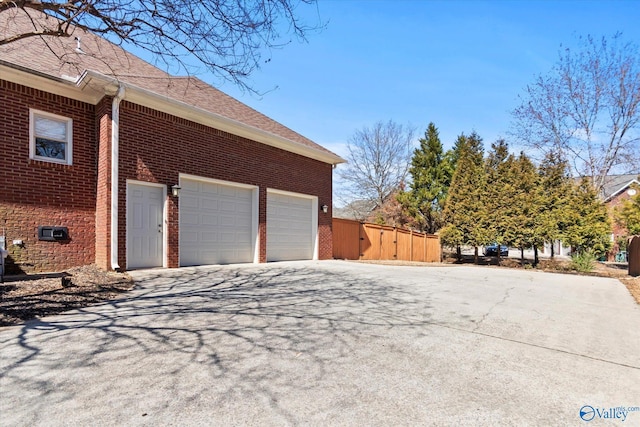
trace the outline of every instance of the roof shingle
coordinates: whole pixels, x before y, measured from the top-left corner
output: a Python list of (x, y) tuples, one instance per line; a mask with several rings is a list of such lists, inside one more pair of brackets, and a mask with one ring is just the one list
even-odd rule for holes
[[(171, 75), (99, 36), (74, 28), (71, 33), (81, 41), (65, 37), (29, 37), (0, 47), (0, 59), (13, 64), (53, 77), (77, 78), (86, 70), (94, 71), (152, 92), (253, 127), (291, 141), (336, 156), (332, 152), (197, 78), (192, 76), (184, 77)], [(21, 31), (30, 31), (34, 26), (47, 26), (54, 18), (41, 14), (30, 20), (19, 8), (14, 11), (0, 13), (0, 32), (7, 34), (16, 34)]]

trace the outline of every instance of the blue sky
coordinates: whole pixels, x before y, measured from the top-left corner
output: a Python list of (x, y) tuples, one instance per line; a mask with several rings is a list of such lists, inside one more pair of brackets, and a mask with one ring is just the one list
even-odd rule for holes
[[(512, 1), (318, 0), (320, 19), (328, 25), (322, 32), (309, 34), (308, 43), (294, 42), (271, 53), (271, 61), (253, 74), (249, 83), (261, 92), (275, 88), (261, 97), (245, 93), (230, 83), (222, 84), (204, 76), (200, 76), (250, 106), (344, 157), (346, 142), (355, 131), (383, 119), (414, 125), (420, 137), (431, 120), (437, 125), (445, 148), (451, 148), (457, 135), (477, 130), (487, 147), (499, 137), (507, 137), (511, 111), (517, 104), (517, 96), (536, 75), (547, 73), (556, 60), (560, 46), (573, 46), (578, 35), (611, 36), (620, 30), (627, 41), (640, 42), (640, 1)], [(317, 19), (316, 9), (308, 9), (309, 23)]]

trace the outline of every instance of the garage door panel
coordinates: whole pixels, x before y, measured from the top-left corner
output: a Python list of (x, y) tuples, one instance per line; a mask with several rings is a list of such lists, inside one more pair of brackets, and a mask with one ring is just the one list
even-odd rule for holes
[(196, 233), (198, 237), (197, 241), (203, 243), (217, 243), (219, 239), (218, 238), (218, 233), (216, 232), (204, 232), (200, 233)]
[(181, 210), (180, 214), (181, 230), (184, 229), (185, 225), (189, 226), (190, 225), (195, 226), (199, 225), (200, 218), (197, 214), (183, 213)]
[(180, 193), (180, 204), (181, 208), (197, 208), (198, 206), (198, 199), (195, 195), (187, 193), (185, 190), (181, 190)]
[(220, 207), (220, 211), (222, 212), (229, 213), (235, 213), (238, 209), (235, 201), (233, 200), (223, 200), (221, 203)]
[(309, 211), (310, 207), (309, 205), (305, 205), (301, 206), (294, 206), (290, 209), (293, 211), (297, 213), (298, 214), (306, 213)]
[(235, 233), (223, 232), (224, 233), (220, 233), (220, 243), (222, 243), (223, 247), (227, 247), (229, 249), (234, 249), (233, 245), (236, 241), (236, 235)]
[[(252, 231), (253, 227), (253, 189), (237, 187), (230, 185), (187, 179), (183, 179), (180, 186), (189, 190), (186, 204), (180, 203), (180, 253), (181, 265), (195, 265), (252, 262), (253, 258)], [(184, 195), (181, 190), (181, 200)]]
[(234, 216), (222, 215), (218, 218), (218, 222), (220, 226), (225, 227), (231, 227), (235, 226), (238, 219)]
[(204, 225), (209, 225), (214, 226), (219, 225), (219, 219), (217, 216), (208, 214), (203, 214), (200, 216), (201, 224)]
[[(186, 241), (192, 242), (194, 241), (198, 241), (198, 233), (196, 232), (190, 232), (185, 230), (181, 230), (180, 233), (181, 242), (183, 238)], [(181, 252), (183, 248), (181, 245)]]
[(252, 204), (250, 203), (238, 203), (236, 207), (238, 213), (248, 214), (252, 213)]
[(189, 191), (187, 190), (197, 191), (199, 188), (199, 181), (193, 180), (183, 180), (180, 182), (181, 192), (181, 198), (182, 196), (182, 191)]
[(220, 186), (219, 189), (221, 195), (233, 198), (235, 198), (239, 195), (237, 194), (243, 190), (236, 188), (228, 186)]
[(200, 199), (201, 202), (199, 207), (206, 211), (216, 212), (220, 210), (219, 204), (219, 200), (211, 199), (204, 197)]
[(274, 261), (312, 259), (315, 245), (315, 233), (313, 209), (313, 198), (275, 193), (268, 193), (267, 198), (267, 260)]
[(189, 259), (190, 261), (194, 263), (191, 265), (198, 265), (197, 262), (199, 256), (199, 252), (194, 250), (186, 249), (182, 249), (180, 250), (181, 258)]

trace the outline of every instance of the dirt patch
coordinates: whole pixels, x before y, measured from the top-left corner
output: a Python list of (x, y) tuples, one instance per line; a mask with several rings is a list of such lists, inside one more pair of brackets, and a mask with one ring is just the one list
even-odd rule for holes
[(71, 268), (63, 273), (5, 277), (5, 282), (0, 284), (0, 326), (16, 325), (37, 317), (62, 313), (69, 310), (80, 308), (110, 300), (121, 296), (123, 292), (131, 290), (134, 285), (132, 279), (127, 274), (102, 271), (94, 265)]
[(640, 277), (632, 278), (631, 276), (626, 278), (621, 278), (619, 279), (627, 288), (638, 304), (640, 304)]

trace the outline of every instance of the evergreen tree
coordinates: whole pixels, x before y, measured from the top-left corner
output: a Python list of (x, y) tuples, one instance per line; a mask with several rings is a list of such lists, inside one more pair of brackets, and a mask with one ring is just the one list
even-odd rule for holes
[(483, 203), (483, 193), (486, 183), (486, 179), (483, 161), (483, 153), (482, 140), (474, 131), (469, 137), (462, 135), (458, 138), (459, 156), (449, 191), (444, 213), (447, 226), (441, 231), (441, 238), (444, 244), (458, 247), (462, 244), (468, 244), (475, 247), (475, 258), (476, 264), (478, 259), (477, 246), (487, 243), (489, 237), (480, 220), (487, 214)]
[(571, 182), (568, 171), (568, 163), (556, 152), (548, 152), (538, 169), (538, 173), (540, 178), (539, 195), (541, 200), (542, 206), (538, 222), (539, 226), (539, 230), (545, 242), (551, 242), (551, 257), (554, 258), (554, 242), (563, 239), (563, 235), (566, 229), (566, 225), (568, 210), (568, 198), (571, 191)]
[(457, 163), (460, 157), (461, 150), (466, 147), (468, 142), (468, 138), (463, 134), (459, 135), (455, 142), (453, 148), (449, 150), (445, 153), (445, 157), (451, 166), (453, 171), (455, 171)]
[[(499, 245), (511, 245), (515, 242), (517, 225), (514, 221), (513, 208), (513, 202), (516, 190), (514, 184), (516, 177), (514, 173), (515, 161), (514, 156), (509, 154), (508, 144), (502, 139), (492, 144), (492, 149), (488, 154), (485, 163), (485, 167), (487, 179), (485, 190), (483, 194), (485, 208), (488, 214), (481, 220), (491, 242), (495, 242)], [(498, 251), (498, 261), (500, 256), (500, 251)]]
[(513, 216), (514, 223), (517, 224), (515, 243), (521, 249), (521, 260), (524, 264), (524, 249), (528, 247), (533, 247), (535, 255), (534, 266), (538, 264), (538, 248), (544, 244), (544, 239), (541, 232), (540, 225), (540, 213), (542, 209), (543, 203), (540, 196), (539, 185), (539, 177), (535, 166), (525, 153), (521, 153), (515, 163), (514, 173), (515, 183), (515, 196), (513, 200), (514, 211)]
[(567, 224), (564, 239), (576, 252), (591, 251), (597, 256), (603, 255), (608, 251), (612, 244), (610, 240), (611, 226), (606, 207), (599, 198), (588, 179), (584, 179), (577, 185), (573, 185), (569, 194), (569, 199), (566, 212)]
[(442, 213), (444, 204), (451, 181), (453, 172), (451, 166), (444, 155), (442, 144), (440, 140), (438, 130), (432, 122), (430, 122), (423, 138), (419, 139), (420, 147), (414, 150), (409, 173), (413, 176), (409, 191), (398, 193), (398, 200), (405, 208), (414, 221), (412, 225), (422, 231), (429, 233), (436, 233), (442, 226)]

